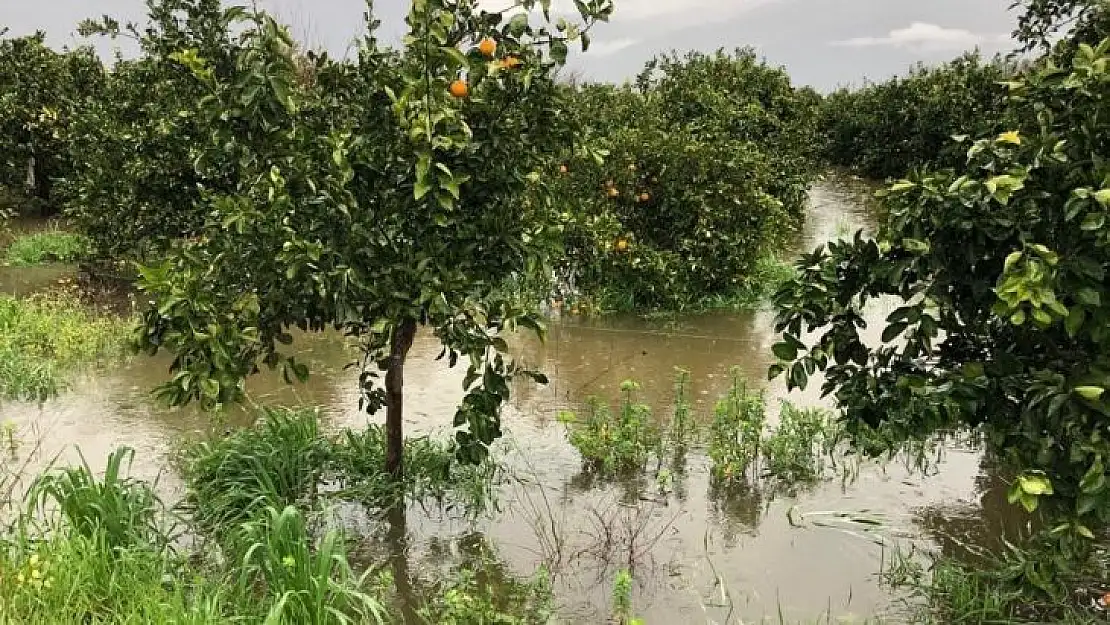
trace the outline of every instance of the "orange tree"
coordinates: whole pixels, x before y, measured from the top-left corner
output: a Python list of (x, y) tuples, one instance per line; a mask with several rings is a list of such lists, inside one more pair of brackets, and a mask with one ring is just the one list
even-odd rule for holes
[[(1096, 535), (1110, 526), (1110, 394), (1110, 293), (1106, 290), (1110, 258), (1110, 171), (1105, 156), (1110, 145), (1110, 39), (1096, 47), (1077, 45), (1075, 57), (1060, 67), (1051, 59), (1007, 86), (1016, 126), (965, 145), (968, 163), (958, 171), (926, 171), (892, 185), (885, 198), (889, 216), (877, 239), (838, 242), (801, 259), (799, 275), (777, 294), (779, 341), (772, 350), (781, 361), (771, 373), (785, 375), (790, 386), (804, 388), (817, 370), (825, 372), (823, 390), (843, 408), (847, 431), (866, 449), (877, 452), (906, 441), (959, 430), (980, 433), (987, 449), (1013, 476), (1009, 500), (1043, 516), (1050, 551), (1016, 562), (1015, 578), (1059, 597), (1076, 586), (1065, 584), (1089, 560)], [(864, 306), (882, 296), (901, 303), (887, 316), (880, 342), (863, 340)]]
[(813, 173), (817, 97), (793, 88), (784, 71), (764, 65), (749, 50), (730, 54), (691, 54), (685, 57), (662, 57), (650, 63), (633, 87), (589, 85), (574, 89), (575, 113), (589, 151), (579, 150), (557, 168), (567, 227), (564, 274), (576, 290), (608, 309), (683, 308), (699, 305), (708, 298), (733, 296), (744, 291), (758, 260), (771, 253), (802, 220), (807, 189)]
[[(45, 45), (45, 34), (40, 32), (26, 37), (4, 38), (4, 30), (0, 28), (0, 187), (6, 187), (11, 192), (27, 191), (40, 210), (57, 210), (58, 204), (53, 184), (60, 178), (72, 175), (75, 161), (71, 160), (66, 139), (65, 127), (82, 108), (86, 99), (96, 99), (104, 77), (102, 65), (90, 49), (84, 48), (73, 51), (57, 52)], [(33, 185), (25, 190), (30, 171)]]
[(80, 164), (61, 186), (67, 216), (92, 241), (93, 255), (98, 260), (158, 257), (175, 239), (196, 234), (206, 219), (207, 207), (201, 200), (204, 190), (226, 192), (234, 188), (235, 163), (198, 170), (195, 160), (213, 132), (201, 110), (203, 89), (188, 68), (173, 58), (173, 53), (193, 49), (217, 79), (230, 81), (239, 43), (229, 26), (244, 14), (240, 8), (224, 8), (219, 0), (147, 0), (148, 18), (146, 23), (122, 23), (110, 17), (84, 21), (79, 27), (81, 34), (128, 38), (137, 42), (142, 55), (132, 59), (118, 59), (105, 78), (100, 96), (88, 98), (66, 126), (64, 139), (74, 160)]
[[(290, 330), (321, 331), (331, 326), (359, 339), (364, 351), (363, 404), (370, 412), (386, 409), (387, 470), (397, 477), (403, 473), (403, 380), (406, 357), (419, 327), (426, 327), (438, 338), (451, 365), (466, 364), (465, 396), (454, 418), (459, 457), (475, 462), (486, 456), (488, 444), (501, 435), (499, 413), (514, 375), (524, 372), (543, 382), (541, 374), (524, 371), (510, 359), (501, 331), (523, 327), (541, 331), (539, 319), (518, 305), (505, 287), (506, 280), (544, 272), (553, 243), (553, 211), (544, 170), (551, 149), (570, 139), (553, 76), (573, 42), (586, 39), (588, 27), (611, 12), (609, 0), (576, 1), (583, 24), (533, 25), (539, 15), (547, 17), (549, 2), (521, 0), (500, 13), (479, 10), (474, 0), (418, 0), (412, 4), (403, 54), (378, 49), (371, 32), (355, 66), (337, 65), (318, 57), (308, 72), (295, 61), (289, 36), (271, 20), (259, 15), (228, 79), (220, 78), (194, 50), (174, 54), (206, 89), (203, 113), (214, 134), (197, 159), (201, 171), (211, 163), (237, 163), (234, 191), (205, 194), (203, 201), (209, 217), (198, 236), (177, 246), (166, 262), (143, 268), (140, 284), (153, 300), (138, 340), (146, 349), (174, 352), (173, 377), (160, 394), (175, 404), (196, 400), (209, 407), (242, 399), (244, 378), (266, 364), (302, 378), (309, 373), (303, 364), (279, 352), (279, 344), (293, 342)], [(498, 43), (492, 56), (478, 48), (486, 37)]]

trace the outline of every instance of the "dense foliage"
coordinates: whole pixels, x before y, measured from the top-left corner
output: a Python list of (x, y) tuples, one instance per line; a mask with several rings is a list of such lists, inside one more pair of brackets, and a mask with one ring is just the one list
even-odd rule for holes
[[(860, 436), (877, 429), (892, 443), (968, 428), (981, 432), (990, 452), (1017, 475), (1010, 492), (1011, 501), (1044, 512), (1055, 548), (1049, 556), (1024, 560), (1016, 573), (1026, 581), (1053, 592), (1057, 575), (1084, 561), (1096, 533), (1110, 522), (1110, 486), (1106, 469), (1110, 453), (1105, 430), (1110, 408), (1105, 390), (1110, 384), (1110, 341), (1106, 273), (1110, 260), (1106, 221), (1110, 200), (1110, 171), (1106, 164), (1110, 135), (1110, 42), (1094, 48), (1082, 44), (1067, 66), (1058, 69), (1050, 58), (1008, 89), (1016, 125), (970, 144), (968, 164), (957, 172), (922, 172), (892, 186), (885, 199), (890, 215), (877, 240), (854, 239), (819, 249), (800, 262), (801, 274), (778, 294), (778, 328), (785, 335), (774, 351), (783, 361), (772, 373), (785, 373), (791, 386), (804, 386), (816, 369), (825, 371), (824, 391), (837, 397), (849, 431)], [(898, 298), (902, 304), (887, 317), (881, 345), (863, 339), (863, 308), (878, 297)], [(808, 346), (803, 339), (816, 330)]]
[(85, 99), (97, 97), (104, 76), (102, 66), (91, 49), (57, 52), (46, 46), (44, 32), (22, 37), (4, 37), (4, 29), (0, 29), (0, 191), (14, 195), (16, 200), (26, 199), (41, 212), (53, 212), (60, 208), (53, 186), (56, 179), (73, 174), (74, 168), (64, 130), (69, 122), (80, 113)]
[(952, 140), (955, 135), (980, 136), (999, 132), (1005, 117), (1005, 88), (1001, 83), (1014, 75), (1015, 67), (999, 59), (985, 61), (976, 54), (967, 54), (946, 64), (933, 67), (917, 66), (906, 77), (897, 77), (885, 82), (868, 84), (859, 89), (840, 89), (828, 95), (822, 103), (820, 121), (826, 157), (832, 164), (848, 167), (872, 178), (900, 177), (917, 167), (927, 165), (938, 167), (961, 167), (966, 159), (966, 147)]
[[(442, 344), (451, 366), (461, 358), (468, 367), (465, 396), (454, 419), (461, 458), (478, 461), (501, 432), (499, 411), (509, 392), (508, 380), (522, 371), (509, 357), (500, 329), (541, 328), (535, 315), (519, 307), (503, 286), (509, 278), (543, 274), (553, 243), (553, 207), (540, 171), (548, 162), (547, 148), (571, 140), (553, 77), (583, 26), (532, 27), (525, 13), (538, 4), (525, 0), (510, 14), (479, 11), (472, 2), (427, 1), (413, 3), (404, 52), (380, 49), (371, 35), (366, 39), (357, 64), (334, 64), (320, 57), (308, 73), (299, 65), (287, 32), (264, 14), (250, 14), (228, 76), (221, 76), (197, 50), (176, 51), (167, 58), (189, 69), (203, 92), (199, 115), (210, 136), (195, 149), (198, 172), (231, 171), (234, 187), (226, 193), (206, 189), (198, 209), (207, 215), (198, 237), (176, 246), (167, 261), (144, 267), (141, 287), (155, 299), (138, 342), (152, 352), (164, 348), (176, 354), (173, 380), (163, 388), (163, 397), (176, 404), (197, 400), (209, 407), (243, 399), (243, 379), (265, 364), (303, 379), (308, 369), (278, 349), (293, 340), (288, 330), (320, 331), (332, 326), (358, 338), (364, 351), (363, 404), (372, 413), (386, 407), (390, 472), (402, 471), (403, 367), (419, 326), (428, 327)], [(609, 3), (598, 0), (580, 5), (585, 27), (612, 11)], [(348, 85), (347, 92), (332, 89), (332, 80)]]
[(189, 50), (204, 62), (213, 79), (228, 79), (239, 44), (230, 27), (243, 13), (241, 9), (224, 9), (218, 0), (147, 0), (149, 19), (147, 25), (121, 24), (109, 17), (81, 24), (82, 33), (127, 36), (138, 41), (142, 54), (138, 59), (118, 60), (105, 79), (100, 97), (87, 97), (80, 115), (76, 116), (66, 130), (69, 151), (82, 163), (64, 183), (67, 216), (91, 239), (94, 256), (101, 260), (158, 256), (175, 240), (198, 233), (208, 213), (203, 195), (230, 190), (232, 173), (243, 164), (235, 163), (230, 154), (215, 167), (197, 168), (197, 159), (214, 131), (202, 114), (204, 90), (187, 66), (175, 59), (174, 54)]
[(785, 71), (762, 64), (750, 50), (730, 53), (663, 56), (650, 63), (633, 86), (586, 85), (573, 94), (573, 111), (591, 149), (569, 156), (559, 170), (561, 196), (567, 215), (565, 277), (582, 293), (597, 300), (603, 309), (686, 308), (709, 296), (731, 294), (741, 289), (756, 266), (802, 220), (807, 189), (813, 175), (817, 95), (792, 87)]

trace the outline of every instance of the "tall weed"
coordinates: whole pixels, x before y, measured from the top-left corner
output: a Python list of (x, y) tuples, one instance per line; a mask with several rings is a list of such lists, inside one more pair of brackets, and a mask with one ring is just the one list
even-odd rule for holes
[(710, 431), (708, 454), (712, 461), (712, 478), (722, 485), (739, 484), (753, 477), (761, 449), (764, 426), (766, 420), (764, 395), (750, 392), (739, 371), (734, 369), (732, 373), (732, 383), (725, 397), (716, 404)]
[(351, 623), (383, 623), (385, 619), (384, 609), (378, 601), (361, 590), (366, 584), (368, 573), (356, 578), (349, 565), (343, 540), (338, 532), (330, 531), (315, 545), (303, 516), (294, 506), (281, 508), (267, 507), (254, 518), (242, 525), (236, 535), (233, 551), (239, 567), (238, 583), (240, 592), (247, 596), (253, 588), (263, 587), (271, 601), (264, 622), (268, 624), (287, 624), (337, 625)]
[(163, 508), (151, 484), (126, 475), (135, 453), (129, 448), (120, 448), (109, 455), (106, 469), (102, 478), (98, 478), (83, 457), (81, 466), (55, 469), (42, 474), (32, 485), (28, 494), (28, 510), (49, 516), (59, 515), (64, 527), (86, 539), (102, 540), (109, 552), (138, 545), (154, 546), (166, 544), (165, 536), (158, 524), (158, 513)]
[(574, 413), (566, 411), (560, 414), (560, 421), (568, 426), (570, 443), (578, 450), (590, 468), (601, 473), (609, 474), (643, 470), (651, 458), (660, 456), (662, 444), (662, 433), (652, 418), (650, 407), (635, 401), (635, 394), (640, 388), (638, 383), (628, 380), (621, 383), (621, 398), (619, 410), (615, 415), (604, 402), (595, 398), (589, 400), (585, 416), (581, 419)]

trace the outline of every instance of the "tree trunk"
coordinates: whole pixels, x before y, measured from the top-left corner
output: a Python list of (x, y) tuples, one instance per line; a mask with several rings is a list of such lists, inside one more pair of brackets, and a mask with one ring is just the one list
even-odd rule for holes
[(386, 399), (386, 436), (387, 440), (386, 463), (386, 471), (396, 480), (402, 479), (404, 474), (403, 458), (404, 446), (403, 421), (403, 401), (404, 367), (407, 355), (413, 343), (417, 325), (415, 320), (406, 319), (395, 328), (392, 341), (390, 357), (385, 379)]

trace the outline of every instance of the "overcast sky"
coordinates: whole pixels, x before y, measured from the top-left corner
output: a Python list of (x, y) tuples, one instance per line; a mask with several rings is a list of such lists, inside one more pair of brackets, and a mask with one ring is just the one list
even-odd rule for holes
[[(1007, 10), (1011, 0), (616, 0), (616, 12), (610, 23), (599, 26), (594, 33), (594, 45), (589, 53), (576, 55), (570, 64), (591, 79), (617, 81), (633, 76), (651, 56), (662, 51), (754, 46), (773, 64), (786, 66), (798, 84), (810, 84), (822, 90), (900, 73), (917, 61), (936, 63), (977, 47), (987, 54), (1013, 49), (1009, 36), (1016, 17)], [(73, 34), (78, 20), (107, 13), (123, 21), (143, 18), (143, 0), (0, 0), (0, 27), (9, 26), (15, 35), (46, 29), (54, 45), (84, 43)], [(263, 5), (282, 16), (298, 38), (341, 55), (361, 32), (365, 0), (260, 0)], [(389, 42), (398, 42), (409, 0), (376, 0), (376, 13), (383, 22), (382, 38)]]

